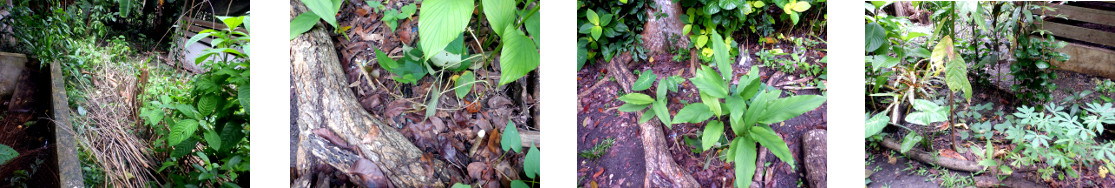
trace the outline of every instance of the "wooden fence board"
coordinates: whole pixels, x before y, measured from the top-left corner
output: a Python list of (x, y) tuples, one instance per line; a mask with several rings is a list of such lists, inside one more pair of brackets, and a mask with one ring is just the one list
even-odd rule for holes
[(1053, 62), (1054, 65), (1058, 67), (1058, 69), (1105, 77), (1115, 79), (1115, 51), (1079, 44), (1070, 43), (1063, 48), (1056, 50), (1071, 56), (1070, 60), (1065, 62)]
[(1041, 25), (1043, 29), (1051, 31), (1053, 35), (1072, 39), (1094, 43), (1109, 46), (1115, 46), (1115, 33), (1080, 27), (1064, 24), (1052, 22), (1042, 22)]
[(1042, 13), (1051, 16), (1060, 14), (1066, 17), (1067, 19), (1113, 26), (1115, 26), (1115, 12), (1111, 11), (1107, 11), (1068, 5), (1057, 5), (1055, 4), (1051, 6), (1056, 9), (1056, 11), (1050, 12), (1044, 12), (1038, 11), (1040, 15)]

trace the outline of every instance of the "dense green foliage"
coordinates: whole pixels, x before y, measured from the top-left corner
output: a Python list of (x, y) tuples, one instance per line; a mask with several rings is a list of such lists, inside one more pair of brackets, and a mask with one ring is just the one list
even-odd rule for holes
[(1013, 121), (1013, 126), (1006, 126), (1002, 133), (1018, 146), (1013, 150), (1019, 154), (1013, 158), (1012, 165), (1017, 166), (1029, 165), (1038, 162), (1045, 162), (1049, 167), (1039, 170), (1043, 178), (1050, 179), (1054, 169), (1061, 169), (1068, 175), (1078, 179), (1079, 173), (1074, 167), (1082, 165), (1101, 165), (1109, 169), (1115, 169), (1115, 143), (1094, 139), (1106, 132), (1103, 124), (1115, 124), (1115, 109), (1111, 103), (1089, 103), (1084, 110), (1063, 107), (1052, 104), (1046, 106), (1043, 112), (1030, 107), (1020, 107), (1014, 115), (1019, 119)]
[[(582, 68), (584, 64), (592, 62), (596, 59), (602, 57), (604, 61), (610, 61), (614, 57), (625, 52), (630, 52), (633, 59), (637, 61), (647, 58), (646, 50), (641, 46), (642, 42), (641, 34), (644, 24), (648, 18), (647, 9), (655, 7), (654, 1), (645, 1), (641, 0), (627, 1), (579, 1), (577, 15), (578, 37), (578, 70)], [(652, 16), (657, 17), (665, 16), (660, 14)]]
[[(147, 125), (151, 126), (160, 137), (154, 144), (156, 152), (170, 154), (157, 170), (171, 175), (168, 184), (203, 186), (237, 186), (240, 182), (240, 176), (249, 172), (250, 156), (249, 130), (250, 108), (250, 53), (250, 38), (247, 33), (231, 30), (243, 26), (250, 32), (248, 25), (249, 17), (217, 17), (230, 29), (222, 30), (205, 30), (189, 40), (187, 45), (206, 37), (215, 38), (210, 49), (205, 50), (195, 61), (208, 71), (191, 77), (192, 82), (182, 88), (157, 87), (154, 89), (183, 94), (172, 97), (167, 95), (158, 95), (157, 100), (147, 101), (141, 109), (141, 115)], [(188, 157), (195, 157), (201, 160), (200, 164), (186, 162)], [(203, 149), (192, 151), (197, 145), (201, 145)]]

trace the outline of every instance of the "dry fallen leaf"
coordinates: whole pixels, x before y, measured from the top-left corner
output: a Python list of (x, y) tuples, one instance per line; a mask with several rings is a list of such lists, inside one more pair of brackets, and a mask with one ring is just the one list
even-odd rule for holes
[(967, 159), (958, 153), (952, 150), (948, 149), (940, 149), (938, 151), (941, 156), (957, 159), (962, 160), (967, 160)]

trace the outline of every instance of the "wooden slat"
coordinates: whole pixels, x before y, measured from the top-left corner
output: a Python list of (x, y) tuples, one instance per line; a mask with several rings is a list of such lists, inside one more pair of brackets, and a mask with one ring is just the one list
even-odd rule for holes
[(1058, 67), (1058, 69), (1105, 77), (1115, 79), (1115, 51), (1106, 49), (1082, 45), (1080, 44), (1069, 43), (1066, 47), (1057, 50), (1055, 51), (1065, 53), (1071, 56), (1070, 60), (1065, 62), (1053, 62), (1054, 65)]
[(1064, 24), (1052, 22), (1041, 22), (1043, 29), (1053, 32), (1053, 35), (1072, 39), (1094, 43), (1109, 46), (1115, 46), (1115, 33), (1080, 27)]
[[(1051, 16), (1059, 14), (1064, 15), (1067, 19), (1112, 26), (1115, 26), (1115, 11), (1108, 11), (1068, 5), (1053, 5), (1052, 7), (1057, 9), (1056, 11), (1048, 12), (1043, 12), (1047, 15)], [(1040, 15), (1043, 11), (1038, 11)]]

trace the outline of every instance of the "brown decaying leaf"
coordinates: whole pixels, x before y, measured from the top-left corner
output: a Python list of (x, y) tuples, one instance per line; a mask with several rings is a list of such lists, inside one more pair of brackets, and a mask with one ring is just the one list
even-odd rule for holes
[(952, 150), (948, 149), (940, 149), (938, 151), (941, 156), (957, 159), (962, 160), (967, 160), (967, 159), (958, 153)]
[(501, 134), (498, 129), (491, 129), (490, 136), (488, 136), (488, 142), (487, 140), (488, 149), (492, 152), (497, 154), (500, 150), (500, 145), (499, 143), (502, 135)]
[(330, 130), (325, 128), (318, 128), (311, 131), (316, 135), (324, 138), (329, 141), (333, 144), (338, 146), (342, 148), (350, 148), (348, 144), (342, 139)]
[(374, 162), (364, 158), (360, 158), (359, 160), (354, 163), (350, 170), (352, 172), (362, 179), (363, 184), (369, 187), (393, 187), (393, 186), (386, 177), (385, 175)]

